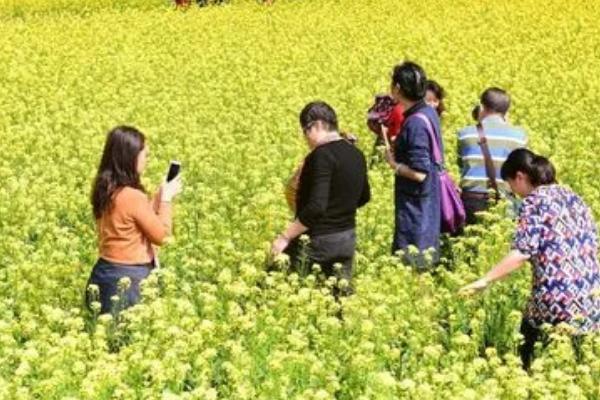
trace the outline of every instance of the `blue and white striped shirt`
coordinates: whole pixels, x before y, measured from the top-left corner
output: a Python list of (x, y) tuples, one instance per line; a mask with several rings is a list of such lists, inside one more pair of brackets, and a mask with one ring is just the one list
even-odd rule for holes
[[(500, 190), (506, 193), (510, 192), (509, 185), (500, 178), (500, 171), (502, 165), (513, 150), (527, 146), (528, 140), (526, 133), (521, 127), (512, 126), (501, 117), (496, 114), (485, 118), (481, 121), (487, 141), (490, 152), (496, 171), (496, 180)], [(458, 132), (458, 139), (459, 161), (461, 168), (461, 178), (460, 185), (463, 191), (482, 193), (488, 193), (488, 178), (486, 172), (485, 163), (479, 142), (479, 137), (476, 126), (471, 125)]]

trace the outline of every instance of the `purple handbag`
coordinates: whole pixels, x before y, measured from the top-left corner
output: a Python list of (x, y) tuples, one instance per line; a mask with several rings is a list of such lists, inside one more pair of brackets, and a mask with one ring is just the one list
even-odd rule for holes
[(466, 213), (457, 187), (448, 173), (445, 169), (439, 145), (431, 121), (423, 113), (416, 113), (414, 117), (421, 118), (426, 124), (432, 146), (433, 156), (433, 160), (440, 168), (439, 172), (440, 186), (441, 214), (441, 233), (447, 233), (454, 234), (458, 233), (465, 223), (466, 219)]

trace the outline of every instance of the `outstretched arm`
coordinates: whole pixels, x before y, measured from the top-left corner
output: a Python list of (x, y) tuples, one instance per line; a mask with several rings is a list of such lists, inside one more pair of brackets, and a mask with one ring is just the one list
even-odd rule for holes
[(460, 289), (460, 293), (464, 294), (468, 294), (485, 289), (492, 283), (502, 279), (521, 267), (525, 261), (527, 261), (530, 257), (517, 250), (513, 250), (507, 255), (493, 268), (483, 277), (476, 281)]

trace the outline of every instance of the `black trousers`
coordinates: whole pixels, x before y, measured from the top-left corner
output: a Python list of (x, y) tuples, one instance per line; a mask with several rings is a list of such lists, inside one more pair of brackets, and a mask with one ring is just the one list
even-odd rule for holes
[(466, 224), (471, 225), (477, 223), (477, 218), (476, 213), (478, 212), (487, 211), (489, 208), (489, 199), (485, 197), (472, 197), (468, 195), (463, 193), (462, 199), (466, 214)]
[[(307, 275), (311, 271), (313, 264), (319, 264), (322, 272), (326, 277), (335, 276), (338, 280), (345, 279), (348, 284), (340, 288), (339, 282), (333, 290), (334, 297), (351, 295), (353, 292), (351, 282), (353, 270), (353, 261), (356, 245), (356, 234), (354, 229), (350, 229), (345, 231), (315, 236), (311, 236), (308, 244), (304, 247), (298, 238), (292, 241), (284, 252), (290, 256), (292, 269), (302, 275)], [(336, 269), (336, 264), (340, 265)]]
[(528, 371), (530, 367), (533, 360), (535, 344), (537, 341), (542, 340), (544, 343), (544, 348), (547, 344), (547, 339), (541, 329), (535, 327), (530, 324), (527, 320), (523, 319), (521, 325), (520, 332), (524, 337), (524, 341), (521, 345), (519, 349), (520, 355), (524, 369)]
[[(533, 326), (525, 319), (523, 319), (521, 325), (520, 332), (524, 337), (524, 341), (520, 347), (519, 350), (524, 370), (529, 370), (529, 369), (534, 358), (535, 342), (541, 342), (543, 347), (546, 347), (550, 342), (550, 337), (540, 329)], [(580, 335), (575, 335), (571, 338), (575, 355), (579, 363), (582, 358), (581, 346), (584, 336)]]

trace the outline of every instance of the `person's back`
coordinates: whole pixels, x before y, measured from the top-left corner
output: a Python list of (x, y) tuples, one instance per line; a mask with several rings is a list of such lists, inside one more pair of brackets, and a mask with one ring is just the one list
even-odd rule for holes
[[(290, 257), (292, 269), (302, 274), (307, 274), (313, 264), (318, 264), (323, 274), (328, 277), (334, 276), (340, 281), (340, 285), (333, 288), (333, 296), (348, 295), (353, 292), (351, 285), (354, 253), (356, 248), (356, 234), (355, 229), (356, 209), (366, 204), (370, 199), (370, 192), (364, 156), (358, 149), (340, 134), (335, 110), (322, 100), (306, 104), (299, 116), (300, 127), (311, 151), (304, 161), (296, 197), (296, 212), (294, 220), (274, 241), (271, 248), (272, 255), (276, 256), (284, 252)], [(304, 233), (309, 239), (308, 245), (299, 239)]]
[[(152, 204), (141, 183), (141, 175), (145, 169), (149, 150), (142, 132), (131, 126), (118, 126), (111, 130), (107, 137), (99, 167), (93, 186), (91, 202), (97, 229), (99, 257), (91, 272), (88, 282), (87, 304), (91, 308), (97, 300), (100, 304), (99, 313), (117, 311), (123, 307), (128, 307), (138, 302), (140, 298), (140, 282), (148, 276), (151, 269), (157, 266), (158, 262), (153, 245), (160, 246), (170, 234), (172, 222), (172, 211), (171, 202), (181, 189), (180, 176), (163, 183)], [(128, 278), (130, 284), (121, 290), (118, 283), (123, 278)], [(120, 299), (116, 304), (113, 299), (116, 296)]]
[[(366, 161), (363, 155), (356, 147), (344, 140), (336, 140), (320, 146), (313, 150), (306, 160), (300, 179), (301, 184), (299, 190), (297, 201), (298, 216), (301, 221), (305, 220), (310, 228), (309, 234), (314, 235), (338, 232), (354, 228), (357, 208), (366, 203), (365, 190), (367, 183)], [(329, 188), (327, 192), (318, 193), (316, 197), (311, 194), (311, 187), (321, 187), (320, 182), (329, 181)]]
[(99, 249), (101, 257), (110, 262), (135, 265), (140, 264), (149, 264), (153, 258), (151, 244), (161, 245), (171, 230), (171, 207), (161, 207), (159, 215), (155, 213), (146, 194), (140, 190), (125, 186), (114, 195), (112, 206), (96, 221), (99, 237)]
[[(490, 116), (481, 121), (496, 173), (496, 179), (499, 189), (505, 193), (509, 193), (510, 189), (507, 183), (502, 180), (499, 173), (502, 165), (510, 153), (515, 149), (525, 147), (528, 140), (524, 129), (518, 126), (513, 126), (499, 116)], [(459, 155), (461, 163), (461, 180), (460, 185), (464, 192), (488, 193), (489, 189), (485, 166), (485, 162), (476, 125), (464, 127), (458, 134), (459, 148)]]
[(507, 93), (501, 89), (495, 88), (488, 88), (481, 96), (481, 110), (479, 116), (479, 122), (482, 134), (485, 138), (485, 144), (481, 140), (477, 125), (471, 125), (459, 131), (458, 139), (459, 162), (461, 170), (460, 186), (462, 190), (462, 198), (467, 214), (467, 223), (476, 223), (476, 212), (488, 210), (490, 203), (490, 196), (491, 182), (486, 164), (486, 159), (483, 145), (487, 147), (495, 175), (494, 176), (500, 197), (511, 197), (510, 186), (500, 178), (500, 170), (502, 165), (513, 150), (527, 146), (527, 134), (523, 128), (511, 125), (506, 119), (506, 115), (510, 106), (510, 99)]
[(533, 267), (533, 297), (527, 307), (527, 317), (536, 324), (567, 322), (580, 332), (597, 331), (600, 327), (600, 301), (592, 294), (600, 289), (600, 272), (597, 259), (597, 228), (591, 211), (581, 198), (568, 188), (555, 184), (537, 187), (523, 202), (522, 215), (516, 236), (514, 247), (526, 254), (530, 254)]
[(501, 170), (501, 176), (507, 181), (514, 193), (523, 199), (510, 252), (480, 279), (462, 288), (460, 293), (464, 295), (485, 289), (495, 282), (503, 279), (518, 269), (528, 260), (532, 268), (532, 289), (522, 321), (520, 331), (523, 337), (519, 350), (524, 368), (529, 369), (535, 353), (536, 342), (543, 340), (548, 345), (547, 325), (551, 326), (566, 323), (573, 328), (571, 332), (580, 339), (583, 334), (597, 332), (600, 328), (600, 298), (594, 295), (600, 290), (600, 273), (597, 257), (598, 244), (596, 223), (590, 209), (579, 196), (569, 189), (557, 183), (556, 171), (550, 160), (521, 147), (509, 155)]

